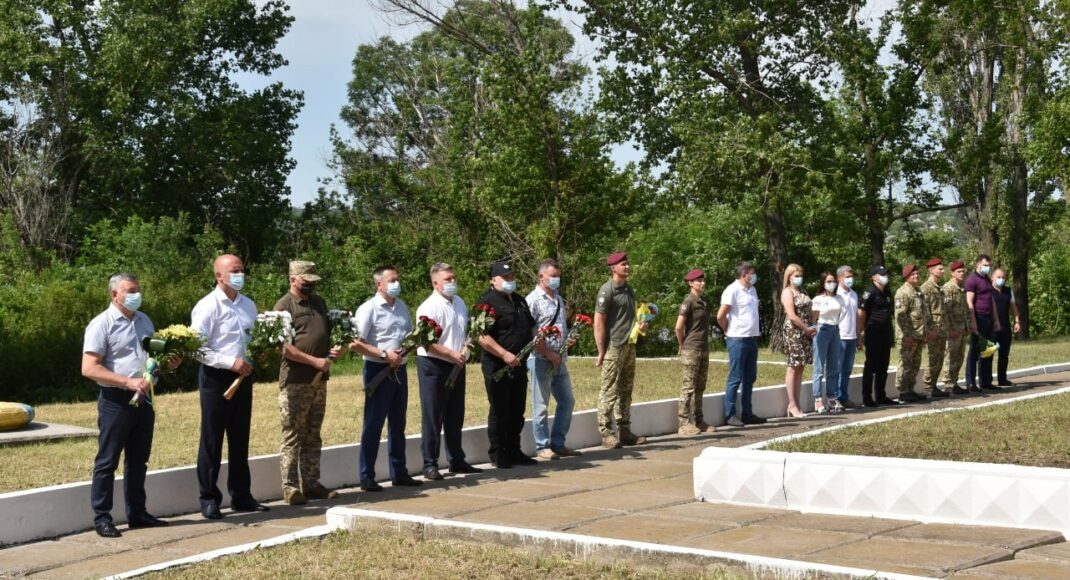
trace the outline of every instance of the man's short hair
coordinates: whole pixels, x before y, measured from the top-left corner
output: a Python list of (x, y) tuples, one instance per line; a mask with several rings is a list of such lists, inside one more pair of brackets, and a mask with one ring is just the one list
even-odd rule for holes
[(128, 272), (120, 272), (113, 275), (109, 280), (108, 286), (109, 294), (117, 289), (122, 282), (130, 282), (139, 283), (138, 277)]
[(737, 264), (735, 268), (736, 278), (738, 279), (754, 271), (755, 269), (751, 261), (742, 261)]
[(440, 262), (432, 265), (430, 269), (430, 276), (433, 278), (434, 275), (439, 272), (453, 272), (454, 270), (450, 264), (442, 262)]
[(853, 274), (854, 272), (852, 267), (848, 265), (842, 265), (837, 268), (836, 273), (837, 278), (842, 278), (845, 274), (849, 273)]
[(985, 254), (979, 254), (975, 261), (975, 264), (979, 264), (982, 262), (987, 260), (987, 261), (991, 262), (991, 257)]
[(388, 264), (377, 267), (374, 271), (372, 275), (373, 279), (376, 283), (382, 280), (383, 277), (387, 271), (391, 271), (398, 272), (398, 270), (395, 266)]
[(541, 274), (550, 268), (553, 268), (559, 270), (561, 269), (560, 264), (556, 260), (551, 258), (547, 258), (539, 262), (537, 266), (537, 272)]

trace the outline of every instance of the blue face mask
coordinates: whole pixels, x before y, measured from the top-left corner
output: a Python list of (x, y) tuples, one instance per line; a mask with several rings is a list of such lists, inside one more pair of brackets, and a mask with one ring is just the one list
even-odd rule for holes
[(245, 280), (244, 273), (230, 273), (229, 276), (229, 280), (228, 285), (232, 288), (237, 291), (241, 291), (244, 286)]
[(391, 297), (397, 297), (400, 293), (401, 287), (399, 281), (395, 281), (387, 284), (386, 293)]
[(448, 298), (452, 298), (456, 294), (457, 290), (457, 284), (454, 280), (454, 282), (448, 282), (443, 285), (441, 293)]
[(796, 287), (800, 287), (802, 286), (803, 278), (800, 276), (792, 276), (791, 281), (792, 285)]
[(511, 281), (507, 280), (503, 280), (502, 286), (501, 287), (501, 291), (506, 294), (512, 294), (516, 289), (517, 285), (515, 280)]
[(988, 276), (991, 270), (991, 266), (982, 266), (980, 272), (981, 276)]
[(853, 277), (845, 277), (843, 281), (844, 286), (849, 289), (853, 287), (854, 279)]
[(561, 280), (560, 277), (550, 277), (548, 280), (548, 284), (549, 288), (555, 290), (559, 289)]
[(994, 284), (997, 288), (1001, 288), (1004, 286), (1005, 282), (1005, 278), (995, 278), (994, 280)]
[(750, 275), (749, 280), (750, 285), (755, 285), (758, 280), (758, 277), (756, 273), (752, 272)]
[(123, 307), (131, 311), (138, 311), (142, 303), (142, 294), (140, 293), (129, 293), (124, 296)]

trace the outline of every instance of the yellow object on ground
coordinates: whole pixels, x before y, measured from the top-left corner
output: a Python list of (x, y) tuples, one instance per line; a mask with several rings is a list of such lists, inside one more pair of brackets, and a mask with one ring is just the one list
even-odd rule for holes
[(5, 402), (0, 402), (0, 431), (7, 431), (19, 429), (30, 423), (34, 417), (34, 411), (31, 406), (24, 404)]

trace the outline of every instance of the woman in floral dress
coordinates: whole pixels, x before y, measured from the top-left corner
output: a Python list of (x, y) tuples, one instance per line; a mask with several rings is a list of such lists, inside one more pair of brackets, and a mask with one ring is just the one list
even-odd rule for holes
[(804, 367), (813, 362), (812, 339), (817, 331), (810, 325), (811, 309), (811, 300), (802, 288), (804, 271), (802, 267), (796, 264), (789, 264), (784, 272), (781, 301), (785, 316), (778, 350), (785, 355), (787, 367), (785, 381), (788, 397), (787, 416), (800, 417), (804, 415), (798, 404)]

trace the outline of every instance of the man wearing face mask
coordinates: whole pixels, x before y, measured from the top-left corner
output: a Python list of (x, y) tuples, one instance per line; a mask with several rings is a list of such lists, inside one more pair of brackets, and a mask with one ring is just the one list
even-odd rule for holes
[(364, 361), (363, 380), (366, 385), (386, 367), (393, 369), (371, 395), (365, 398), (359, 467), (362, 490), (380, 492), (383, 488), (376, 482), (375, 465), (384, 422), (388, 425), (387, 443), (389, 463), (389, 474), (394, 486), (418, 486), (422, 484), (410, 476), (406, 467), (405, 434), (408, 394), (406, 360), (400, 347), (403, 339), (413, 328), (407, 305), (399, 297), (401, 285), (397, 268), (393, 266), (381, 266), (374, 271), (372, 277), (377, 293), (358, 308), (355, 316), (357, 331), (360, 338), (351, 345), (352, 349), (362, 354)]
[(854, 284), (854, 271), (849, 265), (841, 265), (836, 271), (838, 283), (837, 294), (844, 302), (846, 315), (839, 320), (839, 329), (842, 355), (840, 371), (836, 388), (836, 398), (845, 409), (857, 408), (858, 404), (849, 400), (849, 386), (851, 374), (853, 374), (856, 351), (860, 346), (857, 339), (858, 329), (858, 314), (859, 301), (857, 293), (852, 289)]
[(321, 447), (322, 443), (320, 434), (326, 406), (326, 380), (316, 382), (316, 375), (321, 372), (328, 378), (330, 365), (329, 354), (335, 358), (340, 350), (329, 345), (330, 325), (326, 303), (314, 290), (321, 279), (314, 263), (306, 261), (292, 261), (289, 265), (289, 292), (277, 301), (273, 310), (290, 312), (294, 331), (294, 341), (283, 346), (279, 380), (279, 403), (282, 431), (281, 460), (283, 500), (290, 505), (302, 505), (309, 499), (327, 499), (337, 496), (337, 492), (328, 489), (319, 482)]
[(466, 463), (461, 434), (464, 420), (465, 372), (461, 372), (452, 388), (447, 386), (448, 378), (455, 366), (465, 367), (468, 355), (467, 340), (468, 308), (457, 292), (456, 276), (451, 265), (437, 262), (429, 269), (433, 292), (417, 309), (417, 317), (426, 316), (439, 324), (444, 331), (437, 342), (426, 348), (418, 348), (417, 364), (422, 416), (422, 434), (423, 476), (430, 481), (444, 479), (438, 469), (440, 449), (440, 434), (444, 434), (447, 459), (452, 473), (477, 473), (483, 471)]
[(929, 315), (930, 325), (930, 331), (927, 338), (928, 363), (923, 377), (923, 381), (930, 396), (934, 398), (942, 398), (947, 397), (951, 394), (938, 388), (939, 375), (942, 370), (949, 327), (946, 313), (944, 293), (941, 287), (941, 283), (944, 272), (944, 268), (941, 260), (936, 257), (927, 262), (928, 278), (922, 285), (920, 289)]
[(916, 265), (908, 264), (903, 269), (904, 284), (900, 287), (895, 296), (895, 317), (901, 340), (897, 369), (896, 382), (900, 402), (918, 402), (927, 398), (914, 390), (918, 372), (920, 368), (922, 350), (930, 333), (930, 325), (928, 313), (923, 296), (918, 288), (920, 274)]
[[(634, 383), (635, 361), (635, 344), (630, 343), (630, 334), (636, 319), (636, 301), (633, 289), (626, 283), (631, 271), (625, 252), (614, 252), (607, 257), (606, 263), (611, 272), (611, 279), (600, 288), (596, 300), (593, 329), (598, 354), (595, 365), (602, 369), (598, 408), (598, 424), (602, 439), (603, 447), (612, 449), (625, 445), (645, 444), (646, 438), (634, 435), (630, 430), (630, 409)], [(645, 332), (647, 323), (643, 322), (641, 330)], [(614, 434), (614, 422), (618, 432)]]
[[(757, 376), (758, 340), (760, 336), (759, 301), (755, 287), (757, 275), (751, 262), (743, 261), (736, 265), (736, 280), (722, 292), (717, 320), (725, 335), (728, 349), (729, 367), (724, 398), (726, 423), (731, 426), (741, 427), (747, 424), (766, 424), (766, 419), (753, 415), (751, 401), (753, 386)], [(736, 394), (740, 395), (740, 416), (737, 416)]]
[[(154, 326), (147, 316), (140, 312), (141, 294), (137, 278), (127, 273), (118, 273), (109, 279), (110, 307), (91, 321), (85, 331), (81, 373), (99, 385), (98, 401), (99, 425), (98, 450), (93, 469), (90, 498), (94, 515), (94, 527), (98, 536), (112, 538), (122, 536), (114, 525), (110, 512), (113, 504), (114, 473), (118, 466), (121, 453), (125, 453), (124, 489), (127, 521), (130, 528), (167, 526), (168, 522), (158, 519), (147, 512), (144, 484), (154, 431), (154, 401), (149, 400), (151, 384), (142, 377), (148, 357), (142, 341), (154, 333)], [(140, 403), (136, 406), (128, 404), (135, 395), (140, 396)]]
[[(1000, 390), (992, 382), (992, 357), (981, 358), (980, 354), (986, 347), (988, 341), (994, 340), (996, 335), (1001, 329), (999, 322), (995, 317), (996, 313), (992, 284), (989, 276), (991, 269), (991, 258), (982, 254), (976, 259), (974, 272), (970, 274), (965, 283), (966, 297), (971, 336), (969, 352), (967, 357), (965, 377), (967, 386), (970, 391), (977, 392), (984, 390)], [(978, 386), (978, 373), (980, 386)]]
[[(532, 383), (533, 417), (532, 427), (536, 446), (536, 455), (543, 459), (555, 459), (562, 456), (575, 456), (581, 454), (564, 445), (570, 427), (575, 401), (567, 366), (567, 352), (557, 353), (569, 332), (567, 324), (567, 307), (559, 291), (561, 280), (560, 264), (555, 260), (547, 259), (538, 264), (538, 287), (525, 297), (537, 329), (554, 324), (562, 331), (559, 337), (550, 336), (538, 344), (528, 363)], [(548, 407), (551, 394), (556, 402), (552, 431), (548, 428)]]
[[(1012, 289), (1006, 285), (1007, 270), (998, 266), (993, 272), (993, 298), (995, 306), (996, 316), (1000, 330), (995, 333), (995, 339), (999, 345), (997, 367), (997, 383), (999, 387), (1013, 386), (1007, 375), (1012, 338), (1013, 334), (1020, 332), (1020, 316)], [(1011, 318), (1012, 313), (1014, 318), (1012, 325)]]
[(861, 332), (860, 340), (863, 342), (866, 354), (862, 380), (863, 404), (867, 407), (875, 407), (881, 405), (893, 405), (898, 403), (886, 396), (886, 387), (891, 349), (894, 343), (894, 331), (892, 323), (892, 297), (888, 287), (889, 279), (887, 269), (881, 264), (870, 269), (871, 285), (863, 293), (859, 307), (857, 325)]
[[(232, 510), (236, 512), (270, 511), (252, 496), (248, 455), (253, 393), (252, 366), (245, 358), (247, 344), (257, 316), (257, 309), (253, 301), (240, 293), (245, 281), (243, 263), (236, 255), (220, 255), (213, 264), (216, 288), (197, 303), (191, 313), (192, 327), (205, 338), (199, 374), (201, 421), (197, 468), (202, 516), (208, 519), (223, 518), (220, 508), (223, 498), (217, 484), (221, 464), (224, 436), (228, 443), (228, 488)], [(244, 380), (231, 399), (225, 399), (223, 394), (239, 375)]]
[(960, 260), (955, 260), (950, 264), (951, 274), (951, 280), (944, 284), (942, 288), (945, 302), (945, 317), (947, 321), (948, 336), (947, 343), (947, 362), (942, 379), (946, 392), (951, 392), (955, 394), (968, 394), (968, 390), (959, 386), (957, 382), (962, 365), (966, 347), (970, 337), (968, 318), (968, 310), (964, 286), (966, 275), (964, 263)]
[(679, 349), (679, 357), (683, 366), (683, 382), (681, 396), (678, 407), (678, 435), (695, 435), (706, 432), (714, 432), (715, 428), (704, 421), (702, 404), (708, 376), (710, 315), (709, 308), (703, 296), (705, 285), (704, 270), (694, 268), (685, 275), (684, 280), (690, 290), (680, 307), (675, 328), (675, 332)]
[[(489, 404), (487, 431), (490, 444), (489, 456), (498, 468), (509, 468), (515, 465), (532, 465), (538, 462), (521, 452), (520, 441), (526, 403), (527, 383), (526, 362), (516, 356), (536, 333), (535, 323), (525, 300), (516, 293), (515, 273), (509, 263), (502, 261), (492, 265), (490, 271), (491, 286), (476, 303), (491, 306), (497, 314), (497, 319), (487, 335), (481, 336), (479, 340), (482, 351), (482, 367)], [(497, 381), (492, 376), (504, 367), (509, 367), (514, 370)]]

